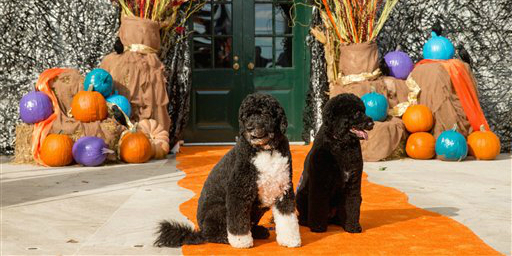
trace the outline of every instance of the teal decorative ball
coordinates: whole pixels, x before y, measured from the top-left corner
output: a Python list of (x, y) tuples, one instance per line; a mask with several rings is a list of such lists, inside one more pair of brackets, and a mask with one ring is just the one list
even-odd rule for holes
[(451, 41), (443, 36), (439, 36), (434, 32), (432, 32), (431, 37), (423, 46), (423, 55), (424, 59), (432, 59), (445, 60), (452, 59), (455, 53), (454, 47)]
[(442, 160), (455, 161), (460, 161), (465, 159), (468, 152), (468, 148), (466, 140), (463, 135), (456, 131), (456, 128), (442, 132), (439, 136), (436, 141), (435, 149), (436, 153)]
[(386, 119), (387, 115), (388, 107), (388, 103), (386, 97), (381, 94), (375, 92), (371, 92), (366, 94), (361, 97), (361, 99), (364, 103), (366, 108), (365, 113), (375, 121), (382, 121)]
[(131, 116), (131, 105), (128, 99), (122, 95), (119, 95), (116, 90), (115, 94), (112, 95), (107, 98), (106, 97), (106, 101), (116, 105), (130, 118)]
[(93, 90), (98, 92), (104, 96), (105, 98), (109, 97), (112, 93), (113, 87), (113, 79), (111, 75), (105, 70), (100, 68), (96, 68), (89, 72), (86, 76), (84, 82), (84, 90), (86, 91), (88, 90), (90, 85), (92, 84), (93, 86)]

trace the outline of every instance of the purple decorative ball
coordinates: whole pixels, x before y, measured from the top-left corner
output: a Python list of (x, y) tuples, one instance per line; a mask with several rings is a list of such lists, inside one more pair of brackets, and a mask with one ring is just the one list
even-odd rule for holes
[(36, 91), (32, 91), (22, 97), (19, 105), (20, 109), (20, 116), (22, 120), (26, 123), (33, 124), (47, 119), (53, 112), (53, 105), (50, 98), (44, 93)]
[(396, 78), (401, 79), (407, 79), (408, 76), (413, 69), (414, 65), (410, 57), (404, 52), (398, 50), (391, 52), (387, 53), (384, 57), (384, 59), (390, 71), (390, 75)]
[(102, 164), (106, 160), (108, 148), (106, 144), (103, 139), (96, 137), (90, 136), (86, 136), (77, 140), (74, 144), (72, 150), (73, 157), (76, 162), (85, 166), (97, 166)]

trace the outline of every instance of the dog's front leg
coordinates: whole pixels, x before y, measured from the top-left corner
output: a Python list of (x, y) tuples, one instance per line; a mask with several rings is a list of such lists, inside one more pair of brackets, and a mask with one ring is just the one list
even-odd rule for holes
[(275, 204), (272, 207), (272, 211), (274, 219), (276, 226), (276, 232), (277, 236), (276, 239), (279, 245), (289, 247), (299, 247), (301, 244), (301, 240), (298, 221), (297, 216), (295, 210), (295, 201), (294, 196), (293, 185), (290, 181), (290, 187), (281, 198), (277, 200)]
[[(251, 232), (251, 222), (250, 213), (252, 204), (254, 200), (254, 187), (254, 182), (248, 179), (247, 176), (242, 174), (245, 170), (237, 168), (228, 183), (226, 200), (227, 216), (227, 226), (228, 240), (231, 246), (238, 248), (249, 248), (253, 246), (253, 238)], [(224, 216), (219, 216), (220, 218)]]
[(345, 212), (346, 220), (343, 227), (346, 232), (353, 233), (362, 233), (362, 228), (359, 221), (360, 219), (360, 207), (362, 202), (361, 191), (361, 181), (362, 171), (354, 171), (352, 172), (347, 172), (351, 174), (350, 175), (344, 189), (345, 194), (344, 207)]

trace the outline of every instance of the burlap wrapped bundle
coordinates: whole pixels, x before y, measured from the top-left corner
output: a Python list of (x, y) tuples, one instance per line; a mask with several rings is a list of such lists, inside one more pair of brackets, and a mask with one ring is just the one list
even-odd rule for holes
[[(434, 125), (432, 129), (432, 133), (436, 139), (442, 131), (452, 129), (454, 124), (457, 124), (458, 131), (465, 136), (469, 135), (471, 127), (460, 101), (456, 93), (451, 80), (450, 75), (441, 63), (429, 63), (416, 66), (410, 76), (419, 85), (421, 89), (417, 103), (428, 106), (432, 112), (434, 119)], [(476, 85), (474, 77), (472, 77), (473, 82), (472, 86)], [(465, 67), (470, 71), (468, 66)]]
[[(378, 50), (376, 42), (364, 42), (366, 43), (351, 44), (341, 47), (340, 51), (339, 70), (341, 75), (335, 82), (330, 84), (330, 96), (331, 98), (341, 93), (352, 93), (360, 97), (374, 90), (387, 98), (390, 109), (399, 103), (407, 100), (409, 90), (404, 80), (397, 79), (393, 77), (382, 76), (378, 68)], [(400, 156), (402, 154), (394, 154), (395, 151), (403, 152), (402, 146), (407, 134), (401, 118), (389, 118), (383, 122), (376, 122), (372, 131), (368, 132), (369, 139), (365, 141), (361, 141), (362, 151), (364, 161), (377, 161), (385, 159), (392, 155)]]
[(100, 67), (106, 70), (112, 75), (115, 85), (115, 89), (129, 100), (132, 106), (132, 114), (131, 119), (136, 122), (145, 119), (154, 119), (168, 131), (171, 125), (171, 121), (167, 109), (169, 101), (166, 90), (166, 79), (164, 73), (164, 66), (156, 54), (160, 48), (160, 42), (159, 25), (157, 22), (136, 17), (126, 17), (122, 16), (119, 32), (119, 36), (126, 50), (122, 54), (112, 53), (106, 56), (101, 63)]

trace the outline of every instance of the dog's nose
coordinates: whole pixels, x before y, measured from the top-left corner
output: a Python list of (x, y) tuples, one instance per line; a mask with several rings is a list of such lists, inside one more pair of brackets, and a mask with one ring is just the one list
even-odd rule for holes
[(374, 126), (374, 122), (373, 121), (369, 121), (366, 125), (366, 129), (364, 130), (372, 130)]
[(251, 133), (252, 136), (256, 137), (260, 138), (258, 137), (263, 137), (265, 134), (265, 130), (261, 128), (256, 128), (252, 130)]

